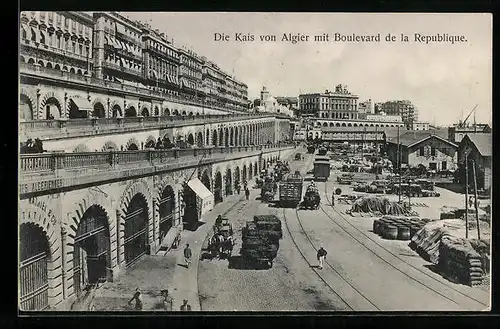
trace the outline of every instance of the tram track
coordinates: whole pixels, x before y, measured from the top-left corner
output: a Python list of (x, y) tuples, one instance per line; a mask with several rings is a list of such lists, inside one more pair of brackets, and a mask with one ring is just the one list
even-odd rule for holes
[[(293, 244), (303, 259), (317, 276), (350, 310), (355, 311), (359, 310), (380, 311), (380, 308), (369, 299), (337, 270), (329, 261), (325, 260), (326, 267), (332, 270), (330, 278), (327, 278), (328, 272), (324, 274), (320, 274), (318, 269), (315, 269), (307, 257), (294, 236), (290, 227), (289, 219), (286, 213), (287, 209), (283, 208), (282, 210), (285, 226)], [(316, 253), (318, 249), (314, 244), (312, 240), (302, 224), (298, 213), (298, 209), (294, 209), (296, 219), (302, 233), (307, 241), (314, 251)], [(336, 281), (336, 286), (341, 286), (346, 290), (350, 290), (349, 294), (342, 294), (345, 295), (349, 295), (349, 297), (343, 296), (335, 289), (332, 281)], [(360, 297), (363, 302), (360, 303)], [(350, 301), (346, 300), (349, 298)]]
[[(347, 224), (349, 228), (353, 229), (355, 233), (360, 234), (362, 238), (370, 243), (375, 245), (375, 249), (378, 248), (392, 257), (399, 262), (413, 270), (439, 284), (439, 287), (432, 287), (430, 282), (425, 282), (421, 279), (417, 278), (396, 266), (389, 260), (378, 252), (369, 247), (366, 243), (362, 241), (347, 229), (346, 226), (342, 225), (324, 208), (323, 204), (319, 204), (322, 211), (330, 221), (342, 230), (345, 234), (374, 255), (379, 259), (390, 267), (399, 272), (408, 278), (443, 298), (457, 305), (462, 306), (462, 303), (446, 295), (442, 292), (442, 288), (449, 289), (454, 293), (465, 299), (470, 303), (479, 304), (485, 307), (489, 307), (489, 305), (474, 297), (464, 293), (461, 291), (439, 280), (405, 260), (384, 246), (379, 243), (367, 234), (351, 223), (336, 209), (329, 203), (331, 210), (342, 220), (342, 222)], [(327, 184), (325, 183), (324, 195), (327, 201), (329, 196)]]

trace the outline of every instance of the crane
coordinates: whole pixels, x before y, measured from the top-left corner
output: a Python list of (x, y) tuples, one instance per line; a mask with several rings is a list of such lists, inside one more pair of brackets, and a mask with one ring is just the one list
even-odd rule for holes
[(470, 116), (475, 110), (477, 108), (478, 104), (477, 103), (467, 116), (464, 121), (459, 123), (459, 127), (464, 127), (467, 121)]

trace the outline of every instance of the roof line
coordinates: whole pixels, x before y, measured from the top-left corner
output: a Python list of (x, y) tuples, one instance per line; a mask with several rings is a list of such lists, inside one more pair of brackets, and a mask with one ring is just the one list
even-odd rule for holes
[(413, 143), (408, 145), (408, 147), (410, 147), (422, 142), (432, 137), (435, 137), (456, 147), (458, 147), (459, 146), (454, 143), (439, 136), (434, 134), (432, 134), (428, 135), (428, 136)]

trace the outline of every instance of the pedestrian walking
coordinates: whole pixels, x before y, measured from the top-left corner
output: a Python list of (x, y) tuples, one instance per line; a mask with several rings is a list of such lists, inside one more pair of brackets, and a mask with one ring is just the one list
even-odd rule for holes
[(186, 244), (186, 246), (184, 250), (184, 256), (186, 265), (188, 268), (191, 262), (192, 252), (190, 248), (189, 249), (189, 244)]
[(323, 269), (323, 265), (325, 258), (327, 254), (326, 250), (321, 247), (320, 248), (317, 252), (317, 258), (319, 263), (318, 267), (319, 269)]
[(331, 205), (334, 206), (335, 204), (335, 192), (332, 193)]
[(163, 306), (166, 311), (173, 311), (173, 299), (169, 294), (168, 288), (164, 290), (162, 290), (161, 293), (163, 297)]
[(241, 186), (238, 184), (236, 187), (236, 189), (239, 196), (241, 191)]
[(248, 188), (245, 190), (245, 194), (246, 200), (249, 200), (249, 196), (250, 192)]
[(191, 305), (188, 304), (188, 300), (183, 300), (183, 303), (180, 308), (180, 311), (190, 311), (192, 310)]
[(143, 306), (143, 304), (141, 292), (139, 288), (137, 288), (136, 291), (131, 299), (128, 303), (130, 306), (135, 299), (135, 305), (134, 309), (137, 310), (142, 310)]
[(472, 208), (473, 204), (473, 198), (471, 195), (469, 198), (469, 207)]

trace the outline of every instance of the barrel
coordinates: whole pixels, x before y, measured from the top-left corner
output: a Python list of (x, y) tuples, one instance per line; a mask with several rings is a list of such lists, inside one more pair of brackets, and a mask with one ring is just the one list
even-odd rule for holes
[(374, 220), (373, 225), (373, 231), (375, 234), (379, 234), (380, 227), (382, 224), (383, 223), (379, 220)]
[(410, 231), (411, 229), (405, 226), (402, 225), (398, 227), (397, 234), (397, 239), (400, 240), (410, 240)]
[(393, 240), (397, 239), (398, 233), (398, 229), (396, 226), (392, 225), (387, 225), (384, 230), (384, 235), (382, 236), (386, 239)]
[(410, 228), (410, 238), (414, 236), (420, 229), (419, 227), (415, 226), (412, 225)]
[(386, 227), (390, 224), (388, 224), (385, 222), (384, 222), (380, 224), (378, 228), (378, 232), (377, 234), (382, 237), (384, 236), (384, 231), (385, 233)]

